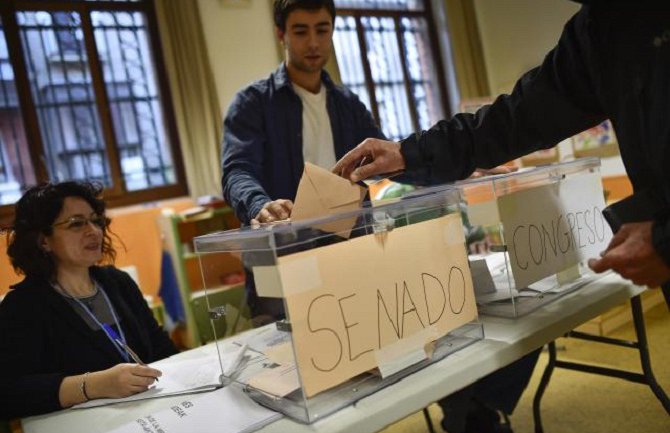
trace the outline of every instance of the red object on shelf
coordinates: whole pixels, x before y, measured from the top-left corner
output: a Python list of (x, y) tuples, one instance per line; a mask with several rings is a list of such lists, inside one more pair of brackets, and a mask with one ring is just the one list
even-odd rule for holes
[(243, 283), (245, 280), (245, 276), (243, 272), (232, 272), (234, 273), (229, 273), (221, 276), (220, 278), (221, 284), (227, 285), (231, 285)]

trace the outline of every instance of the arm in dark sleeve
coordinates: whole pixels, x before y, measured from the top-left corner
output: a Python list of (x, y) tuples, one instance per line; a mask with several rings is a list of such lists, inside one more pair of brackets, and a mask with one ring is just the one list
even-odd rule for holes
[(120, 285), (125, 292), (124, 297), (131, 306), (134, 315), (141, 328), (146, 332), (149, 337), (151, 347), (152, 359), (144, 360), (146, 362), (152, 362), (172, 356), (178, 352), (173, 343), (165, 331), (157, 322), (154, 317), (152, 312), (142, 294), (140, 289), (132, 278), (128, 274), (117, 269), (113, 269), (117, 274), (120, 281)]
[(363, 141), (367, 138), (371, 138), (386, 139), (386, 138), (373, 117), (364, 104), (358, 99), (357, 95), (351, 93), (354, 100), (353, 104), (353, 108), (355, 112), (355, 118), (357, 122), (357, 144)]
[(406, 163), (406, 175), (418, 183), (430, 184), (447, 182), (465, 178), (477, 168), (491, 168), (534, 151), (553, 147), (559, 142), (604, 120), (606, 116), (595, 95), (593, 63), (595, 54), (591, 50), (587, 27), (589, 10), (584, 8), (566, 24), (557, 46), (547, 55), (542, 65), (526, 73), (516, 84), (512, 93), (498, 97), (493, 104), (484, 107), (475, 114), (458, 114), (451, 119), (441, 121), (429, 130), (411, 136), (401, 142), (401, 150)]
[(657, 253), (663, 260), (667, 266), (670, 266), (670, 217), (666, 216), (665, 217), (655, 220), (652, 227), (652, 241), (654, 248)]
[(40, 314), (26, 297), (10, 292), (0, 305), (0, 420), (4, 420), (46, 413), (62, 409), (60, 404), (59, 395), (60, 385), (66, 374), (58, 373), (38, 373), (45, 370), (40, 364), (46, 359), (50, 359), (46, 352), (48, 349), (44, 340), (45, 331), (40, 329), (40, 321), (35, 319), (35, 314)]
[(261, 105), (256, 96), (249, 90), (238, 93), (229, 110), (224, 121), (224, 131), (222, 157), (222, 185), (224, 197), (235, 211), (238, 218), (246, 224), (259, 213), (263, 205), (272, 200), (261, 185), (264, 149), (266, 140)]

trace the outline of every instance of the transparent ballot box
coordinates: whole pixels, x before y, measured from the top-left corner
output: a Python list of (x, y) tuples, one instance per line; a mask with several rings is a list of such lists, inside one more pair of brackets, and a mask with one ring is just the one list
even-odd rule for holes
[[(204, 282), (217, 271), (217, 256), (226, 254), (239, 256), (247, 271), (247, 289), (252, 283), (258, 296), (247, 295), (257, 328), (216, 342), (225, 383), (241, 386), (254, 400), (301, 422), (310, 423), (358, 400), (483, 338), (483, 328), (477, 321), (477, 311), (465, 247), (464, 231), (458, 206), (459, 191), (452, 190), (361, 209), (320, 218), (249, 227), (197, 237), (194, 241), (195, 251), (200, 256)], [(216, 298), (207, 296), (212, 321), (226, 313), (226, 306), (216, 304)]]
[(598, 257), (606, 248), (612, 236), (612, 232), (602, 214), (605, 204), (600, 172), (600, 160), (596, 158), (586, 158), (573, 161), (520, 170), (514, 173), (460, 182), (455, 184), (462, 192), (465, 225), (467, 229), (469, 256), (479, 313), (507, 317), (516, 317), (526, 314), (547, 303), (583, 286), (597, 277), (587, 266), (588, 259)]

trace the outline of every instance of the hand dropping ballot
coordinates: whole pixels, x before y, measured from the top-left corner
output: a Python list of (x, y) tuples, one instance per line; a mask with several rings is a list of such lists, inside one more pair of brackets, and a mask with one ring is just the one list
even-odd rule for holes
[[(294, 205), (290, 217), (290, 221), (294, 222), (331, 215), (342, 212), (353, 211), (360, 208), (367, 191), (367, 189), (340, 177), (322, 168), (310, 163), (306, 163), (298, 188)], [(264, 297), (282, 298), (282, 294), (280, 289), (281, 285), (275, 266), (254, 266), (252, 270), (258, 295)], [(345, 238), (349, 237), (356, 222), (356, 216), (334, 220), (314, 227), (326, 232), (334, 233)], [(288, 222), (286, 219), (271, 224), (279, 224)]]
[[(367, 191), (366, 189), (313, 164), (306, 163), (304, 171), (298, 189), (295, 202), (291, 216), (291, 221), (297, 221), (326, 216), (341, 212), (356, 210), (360, 207)], [(337, 233), (344, 237), (348, 237), (357, 217), (352, 218), (325, 223), (317, 227), (326, 232)]]

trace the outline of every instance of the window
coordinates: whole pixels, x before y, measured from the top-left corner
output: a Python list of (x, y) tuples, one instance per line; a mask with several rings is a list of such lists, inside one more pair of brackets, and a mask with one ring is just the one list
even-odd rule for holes
[(385, 135), (390, 139), (399, 140), (420, 129), (427, 129), (448, 114), (446, 90), (435, 30), (431, 15), (430, 2), (422, 0), (335, 0), (338, 10), (335, 26), (334, 44), (343, 84), (356, 93), (378, 121)]
[(175, 131), (167, 125), (174, 125), (171, 108), (167, 102), (165, 73), (156, 55), (157, 30), (152, 2), (147, 0), (2, 0), (0, 14), (0, 205), (14, 203), (27, 188), (39, 181), (92, 180), (104, 184), (106, 198), (114, 205), (186, 194)]

